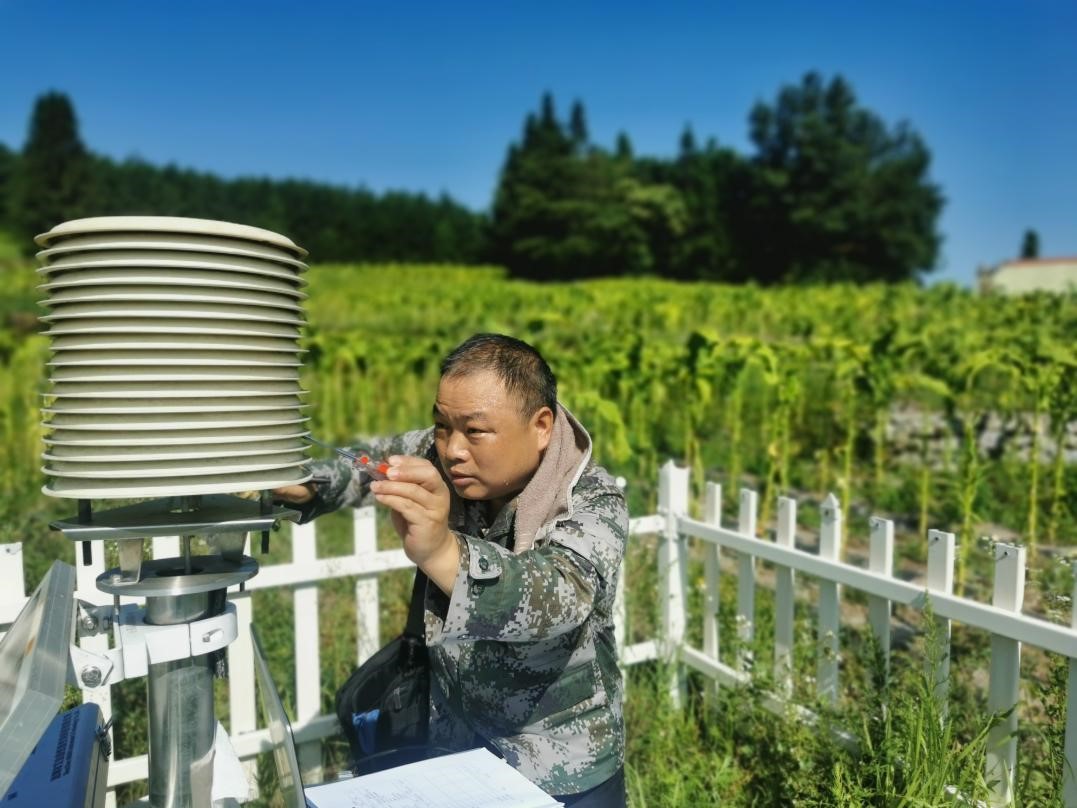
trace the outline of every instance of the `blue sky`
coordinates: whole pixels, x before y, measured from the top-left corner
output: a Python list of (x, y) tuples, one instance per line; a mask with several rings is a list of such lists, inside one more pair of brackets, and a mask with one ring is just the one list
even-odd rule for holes
[(488, 206), (506, 148), (545, 89), (553, 92), (562, 112), (577, 97), (585, 103), (593, 140), (610, 146), (619, 129), (628, 132), (638, 154), (670, 155), (684, 126), (746, 154), (748, 109), (812, 69), (847, 77), (861, 102), (891, 124), (905, 119), (922, 135), (933, 154), (932, 174), (948, 200), (940, 225), (944, 238), (939, 270), (930, 277), (969, 284), (976, 266), (1013, 256), (1026, 226), (1039, 230), (1044, 255), (1077, 255), (1077, 5), (1060, 1), (712, 3), (552, 2), (449, 3), (197, 2), (192, 3), (0, 1), (0, 143), (21, 147), (34, 97), (55, 88), (73, 97), (87, 145), (96, 152), (235, 175), (300, 176), (381, 190), (393, 188), (448, 194), (477, 209)]

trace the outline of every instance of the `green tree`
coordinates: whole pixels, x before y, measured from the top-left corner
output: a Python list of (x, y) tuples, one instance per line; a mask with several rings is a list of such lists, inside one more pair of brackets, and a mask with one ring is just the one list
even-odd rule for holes
[(697, 154), (697, 146), (694, 133), (690, 125), (686, 124), (680, 137), (679, 144), (680, 157), (682, 160), (690, 158)]
[(678, 157), (674, 160), (641, 159), (636, 162), (636, 172), (643, 182), (672, 186), (684, 202), (683, 228), (668, 245), (654, 244), (654, 251), (665, 258), (664, 274), (683, 279), (703, 279), (733, 281), (745, 280), (745, 274), (736, 263), (735, 236), (731, 228), (731, 211), (739, 203), (746, 162), (731, 150), (719, 147), (716, 141), (709, 139), (701, 151), (697, 146), (690, 128), (686, 128), (680, 137)]
[(36, 102), (32, 113), (28, 137), (11, 178), (8, 200), (9, 219), (16, 233), (25, 240), (29, 249), (31, 237), (63, 221), (85, 215), (93, 198), (91, 159), (79, 136), (77, 120), (71, 102), (65, 94), (53, 91), (40, 96)]
[(475, 263), (483, 256), (486, 218), (443, 195), (435, 199), (423, 194), (396, 191), (377, 195), (364, 188), (347, 188), (302, 180), (247, 177), (231, 180), (173, 165), (156, 166), (134, 156), (120, 162), (88, 152), (79, 139), (74, 111), (67, 97), (53, 92), (37, 100), (23, 159), (0, 148), (0, 227), (6, 226), (3, 215), (10, 211), (10, 226), (28, 248), (31, 237), (61, 221), (84, 215), (170, 215), (229, 220), (267, 228), (287, 234), (305, 247), (317, 261), (365, 260)]
[(562, 279), (593, 276), (660, 272), (666, 264), (664, 249), (684, 230), (684, 204), (672, 186), (649, 182), (636, 176), (631, 158), (625, 157), (626, 141), (618, 158), (586, 141), (586, 124), (582, 104), (575, 104), (567, 126), (558, 119), (552, 95), (543, 96), (539, 114), (526, 116), (521, 142), (510, 144), (492, 207), (490, 234), (491, 258), (507, 266), (518, 276), (541, 279)]
[(1039, 236), (1037, 231), (1033, 229), (1027, 229), (1024, 234), (1022, 240), (1020, 255), (1022, 259), (1034, 259), (1038, 258), (1040, 253)]
[(5, 144), (0, 143), (0, 229), (7, 228), (9, 212), (6, 202), (9, 193), (11, 178), (15, 166), (16, 156)]
[(582, 150), (587, 146), (589, 139), (585, 110), (582, 102), (577, 100), (573, 103), (570, 114), (569, 134), (574, 147), (578, 150)]
[(755, 148), (752, 180), (737, 228), (743, 264), (752, 268), (759, 281), (815, 280), (896, 281), (913, 278), (935, 266), (940, 240), (936, 223), (944, 201), (940, 189), (929, 180), (930, 153), (920, 137), (903, 123), (889, 129), (876, 114), (858, 105), (851, 86), (839, 75), (827, 83), (815, 72), (806, 74), (799, 85), (782, 87), (774, 104), (757, 103), (750, 114), (750, 135)]

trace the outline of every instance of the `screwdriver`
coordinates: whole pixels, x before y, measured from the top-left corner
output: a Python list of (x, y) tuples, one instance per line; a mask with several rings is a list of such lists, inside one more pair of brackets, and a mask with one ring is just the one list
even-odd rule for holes
[(342, 449), (334, 447), (319, 440), (308, 434), (305, 438), (310, 442), (332, 451), (349, 460), (353, 467), (360, 469), (376, 480), (382, 480), (387, 479), (387, 473), (389, 466), (386, 461), (372, 461), (368, 455), (356, 455)]

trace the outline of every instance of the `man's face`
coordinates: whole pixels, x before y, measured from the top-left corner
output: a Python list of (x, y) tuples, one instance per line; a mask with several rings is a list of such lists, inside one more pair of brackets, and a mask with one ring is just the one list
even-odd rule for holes
[(505, 389), (500, 379), (492, 371), (478, 371), (441, 380), (433, 410), (436, 448), (442, 465), (455, 492), (467, 499), (506, 501), (524, 488), (538, 467), (552, 431), (553, 413), (545, 406), (528, 419), (521, 415), (519, 404)]

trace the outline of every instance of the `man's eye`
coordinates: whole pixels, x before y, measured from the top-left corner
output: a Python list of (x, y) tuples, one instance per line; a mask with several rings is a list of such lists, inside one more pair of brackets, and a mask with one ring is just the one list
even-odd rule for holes
[(471, 427), (467, 429), (468, 434), (476, 435), (477, 434), (481, 434), (486, 431), (478, 428)]

